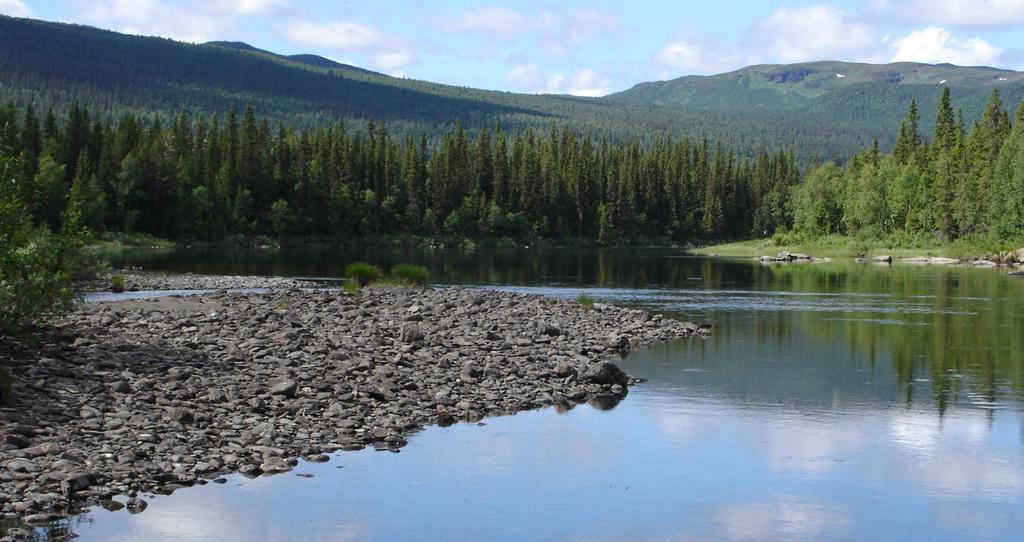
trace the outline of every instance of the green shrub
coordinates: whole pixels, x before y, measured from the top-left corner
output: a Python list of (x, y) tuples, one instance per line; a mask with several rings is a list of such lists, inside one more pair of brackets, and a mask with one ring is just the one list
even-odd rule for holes
[(586, 294), (582, 294), (578, 296), (577, 300), (584, 308), (589, 309), (593, 309), (595, 305), (595, 302), (593, 298)]
[(360, 287), (364, 287), (380, 280), (383, 274), (379, 267), (363, 262), (357, 262), (347, 266), (345, 270), (346, 276)]
[(407, 264), (397, 264), (391, 270), (391, 277), (407, 285), (426, 285), (428, 276), (428, 270), (422, 266)]
[(114, 275), (111, 279), (111, 291), (114, 293), (121, 293), (125, 291), (125, 279), (123, 275), (117, 274), (119, 275)]
[(34, 225), (24, 203), (17, 194), (21, 191), (14, 178), (14, 161), (0, 148), (0, 333), (17, 330), (23, 326), (55, 314), (69, 305), (73, 298), (72, 279), (82, 265), (82, 254), (87, 232), (79, 226), (78, 211), (73, 207), (64, 213), (62, 229), (54, 234), (47, 225)]

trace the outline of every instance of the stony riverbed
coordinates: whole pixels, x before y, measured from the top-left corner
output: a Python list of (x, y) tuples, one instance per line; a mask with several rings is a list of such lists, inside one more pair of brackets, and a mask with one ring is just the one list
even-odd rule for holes
[(338, 291), (302, 291), (293, 288), (262, 293), (229, 293), (81, 305), (51, 332), (6, 345), (2, 354), (14, 380), (14, 403), (0, 412), (0, 507), (5, 515), (37, 523), (80, 511), (84, 505), (125, 506), (110, 497), (127, 494), (129, 511), (144, 510), (143, 492), (166, 493), (235, 472), (253, 476), (286, 472), (301, 458), (327, 462), (329, 453), (368, 446), (398, 451), (410, 434), (428, 425), (468, 421), (561, 403), (616, 401), (633, 382), (609, 360), (647, 343), (710, 334), (710, 328), (663, 318), (643, 311), (518, 294), (466, 289), (369, 288), (356, 296)]
[(197, 290), (260, 289), (284, 289), (294, 287), (303, 287), (316, 285), (311, 281), (281, 277), (215, 275), (177, 274), (126, 270), (115, 272), (105, 272), (93, 279), (82, 281), (77, 284), (77, 290), (83, 293), (110, 292), (111, 280), (116, 274), (124, 278), (124, 291)]

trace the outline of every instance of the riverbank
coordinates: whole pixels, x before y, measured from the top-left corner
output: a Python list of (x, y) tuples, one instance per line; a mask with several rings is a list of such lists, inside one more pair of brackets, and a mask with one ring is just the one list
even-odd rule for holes
[(764, 239), (744, 241), (708, 246), (690, 250), (693, 254), (724, 257), (747, 257), (751, 258), (788, 252), (796, 254), (807, 254), (821, 258), (848, 258), (864, 257), (870, 259), (881, 256), (890, 256), (895, 259), (916, 258), (948, 258), (967, 262), (981, 259), (1010, 264), (1015, 263), (1024, 263), (1024, 248), (1014, 249), (1018, 244), (983, 246), (976, 245), (965, 242), (957, 242), (927, 247), (887, 246), (892, 243), (881, 243), (875, 246), (844, 237), (833, 236), (804, 242), (776, 244), (772, 239)]
[[(96, 505), (139, 511), (147, 506), (141, 493), (169, 493), (178, 488), (215, 481), (231, 471), (253, 476), (289, 471), (300, 458), (326, 462), (332, 452), (369, 446), (398, 451), (410, 435), (428, 425), (470, 421), (554, 404), (587, 401), (615, 403), (633, 381), (608, 360), (648, 343), (709, 334), (711, 330), (640, 311), (597, 305), (591, 310), (573, 301), (483, 290), (371, 288), (356, 295), (335, 291), (276, 290), (265, 293), (232, 293), (81, 305), (51, 331), (19, 342), (7, 341), (5, 356), (13, 379), (14, 403), (0, 410), (0, 507), (5, 515), (37, 523), (81, 511), (83, 506)], [(110, 500), (116, 495), (128, 495), (127, 503)]]
[(258, 289), (284, 289), (306, 287), (316, 285), (313, 281), (271, 276), (264, 277), (228, 275), (203, 275), (188, 273), (167, 273), (140, 271), (104, 271), (93, 278), (76, 282), (75, 287), (76, 292), (85, 293), (110, 292), (114, 275), (122, 277), (125, 292), (154, 291), (223, 290)]

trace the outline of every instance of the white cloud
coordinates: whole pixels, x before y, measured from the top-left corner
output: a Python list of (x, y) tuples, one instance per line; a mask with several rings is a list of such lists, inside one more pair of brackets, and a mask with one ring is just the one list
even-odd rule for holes
[(210, 3), (210, 6), (215, 9), (229, 13), (243, 16), (262, 15), (270, 13), (290, 7), (290, 0), (216, 0)]
[(822, 4), (802, 7), (780, 7), (764, 18), (754, 21), (742, 34), (743, 38), (736, 41), (728, 41), (703, 32), (689, 24), (676, 32), (671, 40), (653, 55), (651, 62), (657, 76), (664, 79), (686, 74), (713, 74), (740, 68), (747, 65), (766, 63), (790, 63), (829, 59), (877, 62), (886, 60), (884, 40), (876, 28), (857, 17), (831, 5)]
[(557, 73), (543, 74), (536, 64), (528, 63), (516, 65), (506, 76), (506, 80), (512, 87), (522, 91), (537, 93), (564, 94), (593, 97), (606, 95), (612, 92), (614, 88), (611, 80), (599, 74), (593, 69), (582, 69), (568, 75)]
[(329, 50), (331, 54), (344, 53), (361, 53), (369, 56), (372, 67), (394, 73), (398, 70), (415, 62), (416, 58), (411, 45), (405, 39), (387, 34), (374, 27), (351, 21), (316, 22), (306, 21), (293, 21), (285, 26), (283, 30), (286, 38), (293, 43), (304, 46)]
[(521, 90), (537, 91), (543, 80), (539, 68), (536, 64), (517, 64), (506, 76), (506, 81), (514, 88)]
[(870, 6), (871, 11), (881, 15), (893, 15), (904, 21), (932, 25), (940, 25), (948, 27), (1004, 27), (1024, 24), (1024, 0), (947, 0), (943, 1), (925, 0), (878, 0)]
[(285, 36), (294, 43), (308, 46), (325, 48), (340, 51), (360, 51), (380, 46), (387, 41), (383, 33), (377, 29), (354, 22), (347, 21), (327, 22), (322, 23), (305, 21), (295, 21), (285, 26)]
[(453, 33), (479, 33), (494, 36), (509, 37), (519, 35), (526, 31), (529, 23), (528, 18), (513, 10), (500, 6), (482, 6), (471, 9), (460, 14), (450, 14), (434, 19), (434, 26), (443, 31)]
[(567, 55), (571, 47), (590, 40), (600, 36), (607, 36), (617, 31), (622, 17), (614, 12), (589, 9), (576, 9), (568, 11), (541, 13), (537, 18), (534, 25), (539, 35), (539, 41), (549, 53), (559, 56)]
[(752, 56), (744, 54), (741, 45), (727, 42), (716, 37), (702, 32), (691, 24), (676, 32), (672, 40), (654, 54), (653, 61), (658, 77), (664, 79), (675, 77), (682, 73), (689, 74), (707, 74), (718, 73), (736, 68), (751, 60)]
[(916, 30), (894, 42), (895, 51), (892, 57), (892, 61), (908, 61), (928, 63), (950, 63), (960, 65), (997, 65), (1005, 51), (979, 38), (958, 39), (947, 29), (936, 27), (928, 27), (920, 30)]
[(569, 76), (558, 74), (549, 77), (547, 92), (555, 93), (594, 97), (610, 94), (614, 90), (610, 79), (599, 74), (591, 69), (582, 69)]
[[(898, 61), (1005, 66), (1013, 63), (1016, 52), (1005, 50), (979, 37), (958, 37), (946, 27), (932, 26), (916, 29), (900, 37), (890, 36), (893, 25), (880, 19), (882, 15), (895, 13), (895, 2), (874, 2), (859, 13), (849, 13), (829, 4), (798, 7), (780, 7), (767, 16), (752, 23), (739, 40), (729, 41), (703, 33), (691, 26), (679, 30), (672, 39), (652, 56), (649, 68), (660, 78), (666, 79), (688, 74), (704, 74), (719, 73), (754, 64), (794, 63), (821, 60), (836, 60), (880, 63)], [(1010, 17), (1011, 4), (1024, 6), (1024, 0), (1017, 2), (995, 0), (972, 3), (979, 9), (990, 3)], [(958, 13), (970, 2), (950, 2), (932, 11), (941, 16), (945, 12)], [(920, 17), (927, 17), (929, 12), (922, 7)]]
[(379, 53), (373, 56), (374, 65), (382, 69), (390, 72), (397, 77), (404, 77), (405, 73), (395, 70), (408, 65), (413, 61), (413, 54), (407, 49), (402, 48), (396, 50)]
[(842, 10), (830, 5), (823, 4), (811, 6), (790, 8), (784, 6), (777, 9), (767, 17), (755, 23), (751, 28), (753, 39), (751, 44), (755, 52), (785, 63), (832, 59), (862, 59), (877, 51), (881, 40), (874, 28)]
[(192, 9), (180, 4), (162, 2), (158, 0), (93, 0), (76, 2), (78, 9), (78, 19), (88, 23), (102, 25), (129, 34), (162, 36), (188, 42), (198, 43), (223, 38), (236, 38), (234, 20), (230, 17), (219, 16), (201, 9)]
[(20, 0), (0, 0), (0, 14), (18, 17), (28, 17), (32, 15), (32, 11)]

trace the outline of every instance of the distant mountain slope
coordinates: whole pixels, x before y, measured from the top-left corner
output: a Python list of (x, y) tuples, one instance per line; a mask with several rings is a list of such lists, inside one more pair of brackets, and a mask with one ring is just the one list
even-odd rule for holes
[(641, 84), (629, 90), (598, 99), (490, 91), (392, 77), (314, 55), (280, 55), (234, 41), (194, 45), (161, 38), (134, 36), (83, 26), (0, 16), (0, 99), (63, 109), (76, 99), (94, 111), (114, 115), (127, 111), (172, 115), (183, 109), (196, 114), (217, 114), (252, 103), (260, 116), (300, 127), (345, 120), (360, 124), (370, 118), (386, 122), (393, 133), (438, 135), (458, 119), (470, 130), (500, 124), (511, 131), (532, 126), (546, 137), (549, 126), (564, 123), (584, 132), (615, 138), (649, 138), (664, 134), (721, 140), (724, 145), (747, 155), (759, 149), (793, 148), (800, 156), (841, 157), (869, 144), (877, 136), (883, 146), (891, 145), (911, 97), (920, 100), (924, 129), (928, 129), (942, 80), (953, 87), (955, 103), (962, 106), (969, 122), (979, 114), (991, 88), (1004, 89), (1004, 100), (1013, 108), (1024, 94), (1024, 74), (993, 69), (913, 64), (876, 65), (824, 62), (782, 66), (753, 66), (722, 75)]
[(212, 41), (205, 44), (206, 45), (216, 46), (248, 52), (266, 55), (282, 59), (319, 68), (347, 70), (367, 74), (383, 76), (383, 74), (355, 66), (344, 64), (316, 55), (308, 54), (286, 55), (281, 55), (268, 51), (257, 48), (249, 44), (243, 42), (221, 41)]
[(918, 101), (922, 115), (922, 125), (930, 131), (941, 87), (950, 86), (957, 107), (962, 107), (968, 122), (978, 116), (993, 89), (999, 89), (1005, 102), (1015, 108), (1024, 96), (1024, 73), (985, 67), (961, 67), (948, 64), (933, 65), (907, 62), (878, 65), (830, 61), (785, 65), (758, 65), (715, 76), (689, 76), (667, 81), (641, 83), (628, 90), (602, 98), (611, 103), (685, 108), (697, 111), (720, 112), (768, 112), (854, 130), (884, 129), (878, 135), (883, 142), (889, 142), (895, 121), (903, 117), (912, 98)]
[(914, 63), (872, 64), (823, 61), (788, 65), (756, 65), (720, 75), (706, 76), (688, 76), (666, 81), (640, 83), (628, 90), (607, 96), (605, 100), (618, 103), (651, 104), (692, 107), (696, 109), (729, 111), (798, 108), (814, 100), (852, 89), (868, 94), (879, 89), (898, 87), (909, 93), (921, 92), (935, 94), (935, 89), (945, 84), (958, 91), (987, 94), (994, 88), (1018, 92), (1024, 82), (1024, 73), (985, 67), (960, 67), (947, 64), (937, 65)]

